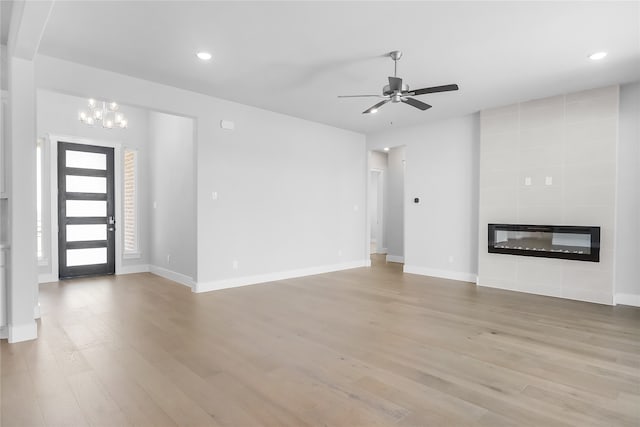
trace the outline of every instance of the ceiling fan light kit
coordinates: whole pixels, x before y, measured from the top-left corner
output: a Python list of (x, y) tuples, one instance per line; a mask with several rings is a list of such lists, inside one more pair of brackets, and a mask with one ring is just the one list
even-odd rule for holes
[(411, 97), (432, 93), (458, 90), (459, 88), (457, 84), (429, 87), (415, 90), (411, 90), (408, 84), (403, 83), (402, 78), (397, 77), (397, 63), (402, 56), (402, 51), (391, 51), (388, 56), (394, 61), (394, 77), (388, 76), (389, 84), (384, 86), (382, 91), (382, 95), (347, 95), (339, 96), (339, 98), (366, 97), (373, 97), (384, 98), (384, 100), (374, 105), (363, 112), (363, 114), (367, 114), (376, 113), (380, 107), (390, 102), (395, 103), (404, 103), (424, 111), (432, 107), (432, 106), (416, 99)]

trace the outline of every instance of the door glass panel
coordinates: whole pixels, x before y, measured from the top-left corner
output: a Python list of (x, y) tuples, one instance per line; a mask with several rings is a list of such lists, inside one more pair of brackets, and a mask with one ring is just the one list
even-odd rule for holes
[(107, 201), (72, 200), (66, 200), (66, 217), (107, 217)]
[(81, 168), (91, 169), (106, 170), (106, 154), (102, 153), (96, 153), (67, 150), (66, 153), (66, 167)]
[(106, 246), (101, 248), (72, 249), (67, 250), (67, 267), (98, 264), (105, 264), (107, 261), (107, 250)]
[(107, 233), (106, 224), (74, 224), (66, 226), (66, 236), (68, 242), (97, 240), (107, 240)]
[(99, 193), (105, 194), (107, 190), (107, 177), (78, 176), (74, 175), (66, 175), (66, 192)]

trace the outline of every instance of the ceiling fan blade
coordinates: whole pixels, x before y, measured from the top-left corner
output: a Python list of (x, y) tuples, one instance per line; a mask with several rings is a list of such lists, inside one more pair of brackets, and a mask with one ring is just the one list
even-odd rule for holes
[(402, 90), (402, 80), (401, 78), (393, 77), (389, 76), (391, 77), (388, 77), (389, 83), (389, 87), (391, 91), (398, 91)]
[(410, 105), (423, 111), (428, 109), (432, 107), (432, 106), (421, 101), (411, 98), (406, 98), (401, 100), (402, 102)]
[(380, 107), (387, 103), (391, 101), (390, 99), (385, 99), (385, 100), (378, 103), (364, 111), (363, 114), (375, 113)]
[(459, 89), (458, 84), (451, 84), (449, 85), (437, 86), (414, 90), (411, 90), (406, 93), (407, 95), (411, 95), (413, 96), (426, 94), (431, 93), (443, 92), (448, 91), (455, 91)]
[(373, 97), (382, 98), (386, 98), (386, 96), (380, 95), (339, 95), (338, 98), (346, 98), (365, 97)]

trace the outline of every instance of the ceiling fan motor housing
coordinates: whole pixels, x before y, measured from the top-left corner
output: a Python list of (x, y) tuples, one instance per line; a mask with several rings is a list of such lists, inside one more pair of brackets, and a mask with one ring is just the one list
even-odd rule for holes
[[(383, 95), (388, 96), (393, 95), (395, 91), (391, 90), (389, 85), (385, 85), (383, 88)], [(401, 87), (401, 92), (405, 92), (409, 90), (409, 85), (403, 83)]]

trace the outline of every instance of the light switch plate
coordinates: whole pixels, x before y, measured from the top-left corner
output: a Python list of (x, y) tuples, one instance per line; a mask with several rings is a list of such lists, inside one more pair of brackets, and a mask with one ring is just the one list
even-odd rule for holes
[(552, 177), (550, 176), (546, 176), (545, 179), (545, 185), (549, 186), (552, 185), (553, 181)]
[(235, 126), (235, 124), (233, 121), (227, 120), (221, 120), (220, 125), (222, 129), (230, 130), (234, 130)]
[(525, 177), (524, 183), (526, 186), (530, 186), (532, 184), (532, 180), (531, 177)]

